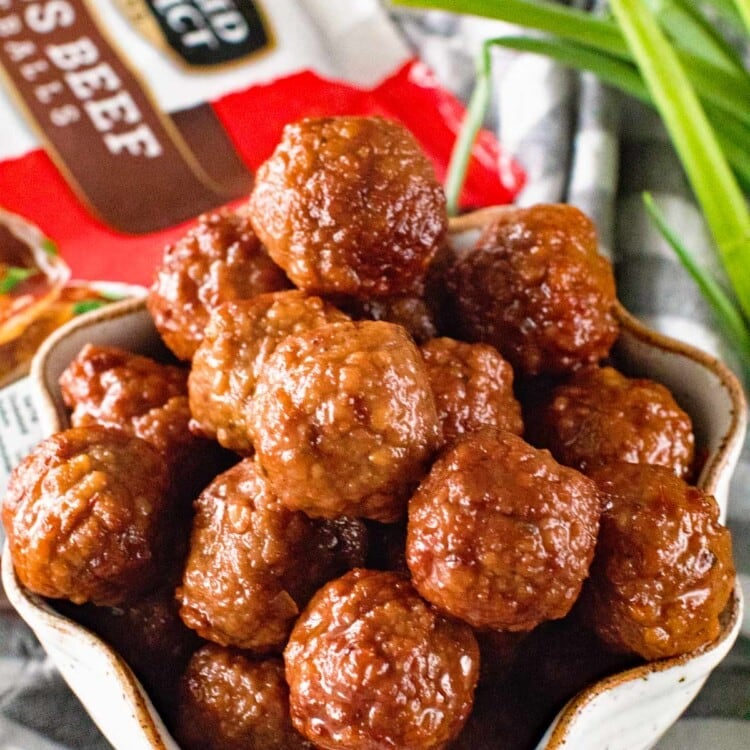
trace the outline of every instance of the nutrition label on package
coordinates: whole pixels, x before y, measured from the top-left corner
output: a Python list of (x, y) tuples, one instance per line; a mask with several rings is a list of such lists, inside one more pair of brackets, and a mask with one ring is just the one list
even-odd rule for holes
[(14, 466), (38, 443), (42, 436), (39, 416), (32, 395), (32, 387), (28, 378), (24, 378), (5, 388), (0, 390), (0, 498), (4, 495), (8, 478)]

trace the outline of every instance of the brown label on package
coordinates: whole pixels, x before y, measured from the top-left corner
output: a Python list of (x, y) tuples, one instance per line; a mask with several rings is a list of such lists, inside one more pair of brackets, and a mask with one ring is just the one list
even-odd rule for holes
[(274, 46), (269, 27), (258, 4), (249, 0), (116, 0), (132, 22), (152, 40), (166, 47), (177, 56), (180, 61), (190, 66), (215, 67), (246, 58)]
[[(71, 186), (101, 220), (114, 229), (131, 235), (161, 230), (238, 196), (236, 178), (231, 186), (219, 183), (208, 174), (173, 121), (158, 110), (145, 88), (98, 27), (85, 0), (49, 0), (40, 3), (27, 0), (0, 0), (0, 62), (23, 108), (45, 142), (47, 150)], [(224, 140), (219, 147), (232, 146)]]

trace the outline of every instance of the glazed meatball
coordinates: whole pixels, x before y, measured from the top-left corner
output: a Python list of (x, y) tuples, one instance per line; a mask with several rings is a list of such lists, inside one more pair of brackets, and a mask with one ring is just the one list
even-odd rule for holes
[(284, 665), (280, 658), (253, 660), (239, 652), (210, 644), (195, 653), (182, 679), (179, 698), (179, 710), (176, 734), (183, 750), (314, 750), (312, 746), (293, 728), (289, 713), (288, 689), (284, 677)]
[(86, 344), (72, 361), (60, 377), (61, 394), (66, 405), (72, 409), (71, 422), (73, 426), (99, 425), (116, 428), (121, 428), (135, 419), (165, 405), (170, 399), (187, 395), (187, 371), (178, 367), (161, 364), (150, 358), (131, 353), (117, 347)]
[(245, 212), (224, 210), (200, 216), (196, 225), (183, 238), (166, 247), (147, 300), (148, 308), (163, 340), (179, 359), (190, 360), (202, 340), (211, 311), (224, 302), (236, 299), (249, 299), (259, 294), (287, 288), (289, 283), (282, 270), (270, 259), (253, 231)]
[(258, 459), (272, 486), (287, 507), (322, 517), (349, 515), (390, 522), (404, 515), (407, 496), (419, 480), (440, 439), (439, 424), (424, 365), (415, 346), (404, 329), (388, 322), (367, 322), (334, 324), (287, 338), (277, 348), (261, 374), (250, 411), (251, 428)]
[(99, 425), (123, 431), (148, 442), (166, 458), (175, 475), (175, 489), (191, 501), (212, 477), (228, 464), (219, 447), (193, 434), (190, 429), (191, 415), (187, 392), (187, 371), (181, 368), (162, 364), (152, 359), (110, 346), (99, 346), (87, 344), (61, 375), (60, 384), (63, 400), (72, 409), (71, 422), (73, 426)]
[(326, 585), (317, 593), (296, 624), (284, 654), (293, 725), (319, 748), (326, 750), (378, 750), (385, 748), (420, 750), (445, 747), (459, 732), (471, 709), (478, 673), (479, 651), (471, 628), (437, 613), (419, 597), (408, 580), (395, 573), (357, 569)]
[(511, 367), (493, 347), (485, 344), (471, 344), (448, 338), (432, 339), (421, 347), (441, 424), (444, 441), (451, 442), (464, 433), (475, 431), (483, 427), (494, 427), (519, 434), (523, 432), (520, 405), (513, 394), (513, 372)]
[(285, 127), (281, 141), (271, 158), (259, 167), (249, 204), (252, 225), (272, 256), (298, 288), (317, 294), (346, 295), (362, 298), (389, 296), (419, 291), (429, 263), (448, 228), (444, 194), (432, 166), (411, 134), (400, 124), (376, 117), (308, 118)]
[(664, 467), (623, 463), (600, 468), (593, 475), (605, 501), (597, 550), (584, 600), (589, 617), (599, 636), (612, 646), (652, 660), (688, 652), (714, 640), (720, 632), (719, 617), (730, 596), (734, 581), (730, 532), (718, 521), (719, 509), (713, 497), (687, 484)]
[(16, 468), (10, 477), (3, 509), (3, 519), (17, 576), (28, 589), (43, 596), (68, 599), (78, 604), (90, 601), (96, 604), (117, 606), (151, 588), (159, 572), (168, 537), (166, 531), (170, 502), (169, 472), (162, 456), (145, 441), (100, 427), (72, 428), (56, 434), (41, 442)]
[(599, 499), (594, 483), (574, 470), (558, 465), (547, 451), (536, 450), (512, 433), (488, 429), (467, 435), (442, 454), (409, 503), (406, 555), (414, 584), (421, 595), (448, 614), (463, 619), (475, 627), (514, 631), (530, 630), (545, 620), (562, 618), (576, 601), (593, 556), (600, 514)]
[(610, 263), (597, 253), (597, 239), (593, 223), (575, 207), (564, 205), (539, 205), (529, 208), (508, 208), (486, 227), (475, 248), (460, 257), (448, 272), (447, 284), (459, 319), (461, 338), (493, 344), (519, 372), (529, 375), (568, 372), (606, 357), (617, 336), (618, 328), (613, 312), (615, 301), (615, 283)]
[(339, 303), (339, 307), (356, 320), (380, 320), (397, 324), (404, 327), (417, 344), (423, 344), (437, 335), (436, 325), (433, 312), (429, 304), (424, 298), (415, 295), (365, 300), (346, 300)]
[(694, 453), (694, 439), (690, 417), (678, 406), (671, 394), (663, 385), (647, 379), (629, 379), (611, 367), (587, 369), (577, 374), (567, 383), (555, 388), (551, 399), (535, 421), (539, 440), (561, 462), (587, 473), (596, 466), (619, 461), (662, 465), (672, 469), (679, 477), (686, 478), (691, 469)]
[(363, 561), (366, 553), (366, 532), (362, 523), (356, 520), (316, 521), (282, 506), (252, 459), (246, 459), (213, 481), (197, 500), (189, 553), (178, 597), (181, 603), (180, 614), (186, 625), (208, 640), (261, 653), (281, 650), (300, 610), (320, 585)]
[(192, 429), (243, 455), (252, 453), (252, 446), (248, 432), (247, 409), (261, 371), (274, 349), (286, 336), (330, 323), (347, 321), (349, 317), (318, 298), (295, 290), (257, 296), (253, 299), (226, 303), (213, 311), (204, 340), (194, 356), (189, 382), (190, 405), (193, 415)]

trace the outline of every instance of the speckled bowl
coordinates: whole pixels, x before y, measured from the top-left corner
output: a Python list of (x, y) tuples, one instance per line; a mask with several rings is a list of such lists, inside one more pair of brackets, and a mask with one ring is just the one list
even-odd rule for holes
[[(658, 661), (613, 675), (594, 684), (575, 696), (559, 713), (536, 750), (640, 750), (651, 747), (686, 708), (714, 668), (728, 652), (739, 633), (742, 611), (741, 593), (737, 586), (724, 614), (721, 636), (712, 644), (684, 656)], [(26, 591), (15, 578), (6, 546), (2, 566), (3, 580), (10, 602), (32, 628), (64, 676), (110, 742), (119, 750), (174, 750), (178, 749), (130, 669), (110, 647), (79, 625), (55, 612), (44, 600)], [(724, 365), (702, 352), (648, 330), (619, 306), (617, 312), (623, 330), (614, 351), (619, 367), (629, 374), (650, 377), (667, 385), (693, 419), (698, 442), (708, 453), (698, 484), (715, 496), (725, 517), (729, 482), (739, 455), (746, 428), (746, 408), (741, 386)], [(85, 342), (115, 345), (157, 357), (163, 350), (143, 302), (131, 300), (105, 307), (76, 320), (51, 336), (37, 355), (31, 372), (37, 386), (36, 396), (46, 435), (67, 427), (67, 416), (57, 384), (60, 374)], [(457, 248), (471, 245), (482, 225), (499, 209), (485, 209), (452, 221), (450, 237)]]

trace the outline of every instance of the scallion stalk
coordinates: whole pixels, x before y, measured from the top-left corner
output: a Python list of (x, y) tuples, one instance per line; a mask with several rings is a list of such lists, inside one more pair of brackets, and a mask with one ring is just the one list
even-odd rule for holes
[[(593, 73), (604, 82), (651, 106), (653, 101), (636, 67), (625, 61), (578, 44), (557, 39), (519, 36), (506, 36), (490, 40), (485, 44), (501, 46), (510, 49), (544, 55), (570, 68)], [(725, 109), (706, 101), (706, 109), (720, 144), (743, 188), (750, 188), (750, 129)], [(489, 76), (489, 71), (485, 71), (484, 75)]]
[(445, 10), (449, 12), (481, 16), (503, 21), (554, 34), (563, 38), (596, 47), (612, 55), (628, 57), (629, 53), (627, 45), (616, 25), (610, 21), (592, 16), (584, 11), (547, 2), (538, 2), (531, 0), (397, 0), (394, 4), (416, 8)]
[(474, 142), (481, 126), (489, 104), (491, 93), (491, 50), (490, 45), (485, 44), (479, 57), (476, 72), (476, 81), (463, 123), (451, 154), (445, 187), (448, 215), (455, 216), (459, 210), (459, 201)]
[(679, 61), (644, 0), (611, 0), (611, 7), (629, 44), (647, 87), (669, 133), (711, 231), (724, 267), (746, 318), (750, 320), (750, 215), (745, 198), (734, 177), (709, 122)]
[(738, 12), (745, 26), (746, 31), (750, 34), (750, 0), (735, 0), (735, 4)]
[(701, 11), (694, 0), (648, 0), (648, 4), (672, 42), (718, 66), (733, 71), (744, 71), (743, 61), (738, 53), (709, 21)]
[(675, 233), (669, 226), (650, 193), (644, 193), (643, 198), (645, 206), (650, 217), (692, 278), (713, 310), (728, 340), (741, 358), (746, 372), (750, 373), (750, 333), (740, 312), (718, 283), (696, 263), (691, 253), (685, 247)]

